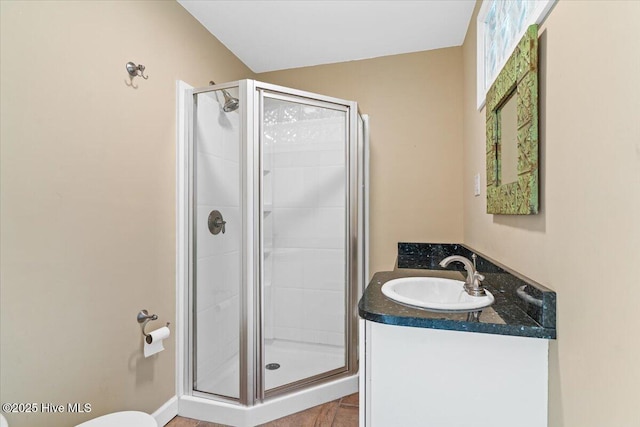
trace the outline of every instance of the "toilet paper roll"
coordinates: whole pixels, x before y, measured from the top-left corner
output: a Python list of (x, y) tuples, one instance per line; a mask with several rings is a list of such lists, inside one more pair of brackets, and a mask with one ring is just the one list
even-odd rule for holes
[(144, 354), (145, 358), (164, 350), (163, 344), (163, 340), (169, 337), (170, 333), (169, 328), (165, 326), (149, 333), (145, 340), (144, 347)]

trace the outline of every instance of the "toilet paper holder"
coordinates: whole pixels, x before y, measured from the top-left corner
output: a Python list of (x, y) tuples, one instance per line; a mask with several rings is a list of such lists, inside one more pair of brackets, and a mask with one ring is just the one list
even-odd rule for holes
[[(145, 339), (148, 344), (151, 344), (152, 340), (151, 335), (145, 332), (145, 327), (149, 321), (157, 320), (158, 316), (155, 314), (150, 315), (146, 309), (142, 309), (137, 315), (137, 320), (141, 325), (142, 334), (145, 336)], [(166, 325), (167, 327), (171, 324), (167, 321)]]

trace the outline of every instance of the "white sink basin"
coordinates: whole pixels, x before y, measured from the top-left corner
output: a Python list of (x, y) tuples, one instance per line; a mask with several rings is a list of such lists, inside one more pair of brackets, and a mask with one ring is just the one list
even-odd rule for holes
[(494, 296), (487, 290), (485, 296), (475, 297), (470, 295), (463, 289), (464, 281), (432, 277), (407, 277), (388, 281), (381, 288), (383, 294), (389, 298), (401, 303), (425, 309), (451, 311), (467, 311), (478, 310), (490, 306), (494, 301)]

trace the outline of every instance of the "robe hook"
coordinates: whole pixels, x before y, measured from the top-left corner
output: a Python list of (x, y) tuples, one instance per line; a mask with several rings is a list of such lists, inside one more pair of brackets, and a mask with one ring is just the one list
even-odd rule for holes
[(127, 71), (131, 77), (139, 76), (145, 79), (148, 79), (148, 76), (144, 76), (145, 66), (141, 64), (137, 65), (133, 62), (127, 62), (126, 67)]

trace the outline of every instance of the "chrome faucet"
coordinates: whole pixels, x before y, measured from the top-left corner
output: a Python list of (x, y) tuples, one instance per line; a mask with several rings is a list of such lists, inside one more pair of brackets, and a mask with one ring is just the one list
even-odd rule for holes
[(439, 265), (444, 268), (452, 262), (457, 261), (462, 263), (467, 273), (466, 281), (463, 289), (471, 296), (485, 296), (486, 294), (484, 289), (482, 286), (481, 281), (485, 279), (483, 275), (477, 272), (475, 265), (476, 255), (473, 253), (473, 263), (467, 258), (457, 255), (447, 257), (440, 262)]

